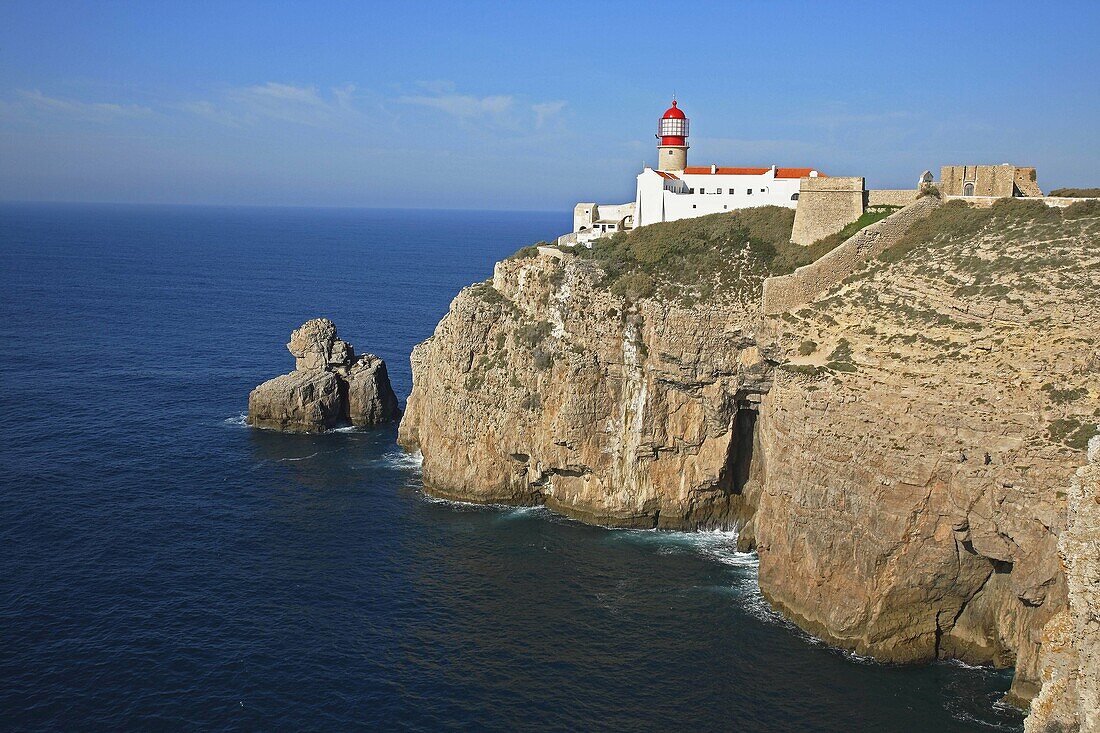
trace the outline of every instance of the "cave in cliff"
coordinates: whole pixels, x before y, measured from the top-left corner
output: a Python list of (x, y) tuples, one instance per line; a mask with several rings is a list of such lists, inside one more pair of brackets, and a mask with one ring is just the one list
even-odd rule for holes
[(725, 465), (722, 471), (721, 487), (725, 490), (737, 494), (741, 494), (752, 473), (756, 427), (758, 412), (755, 405), (747, 402), (740, 402), (734, 417), (731, 429), (732, 433)]

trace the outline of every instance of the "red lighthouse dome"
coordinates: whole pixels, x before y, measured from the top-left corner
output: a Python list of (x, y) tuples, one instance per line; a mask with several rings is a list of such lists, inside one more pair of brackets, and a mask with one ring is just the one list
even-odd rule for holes
[(661, 146), (684, 146), (688, 135), (689, 121), (685, 114), (678, 107), (677, 102), (673, 99), (671, 107), (667, 109), (659, 120), (657, 134)]
[(673, 100), (670, 108), (666, 110), (661, 119), (682, 119), (686, 118), (685, 114), (678, 108), (678, 104), (676, 100)]

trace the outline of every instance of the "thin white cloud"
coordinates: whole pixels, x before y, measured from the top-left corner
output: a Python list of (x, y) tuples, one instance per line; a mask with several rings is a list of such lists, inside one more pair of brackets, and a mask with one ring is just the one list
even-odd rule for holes
[(269, 82), (265, 84), (246, 87), (236, 91), (237, 96), (243, 99), (260, 100), (281, 103), (286, 103), (318, 107), (325, 104), (320, 97), (315, 87), (303, 87), (273, 82)]
[(241, 127), (242, 121), (238, 116), (226, 110), (220, 108), (208, 101), (201, 100), (197, 101), (187, 102), (176, 105), (178, 109), (213, 122), (234, 127)]
[(154, 111), (148, 107), (134, 104), (123, 104), (100, 102), (87, 102), (46, 96), (37, 90), (19, 90), (18, 95), (23, 101), (25, 105), (34, 109), (90, 121), (105, 122), (121, 118), (144, 117), (152, 115)]
[(547, 132), (551, 122), (558, 120), (567, 103), (559, 100), (533, 102), (508, 94), (480, 96), (456, 92), (454, 83), (447, 81), (421, 81), (416, 84), (420, 91), (397, 97), (398, 104), (435, 110), (466, 124), (475, 122), (491, 124), (497, 132), (506, 131), (513, 138), (528, 138), (534, 132)]
[(186, 108), (193, 113), (211, 120), (229, 124), (244, 124), (266, 118), (308, 126), (329, 127), (338, 123), (341, 118), (357, 114), (354, 105), (356, 86), (352, 84), (332, 88), (327, 95), (314, 86), (301, 86), (276, 82), (267, 83), (232, 89), (225, 93), (223, 100), (218, 103), (203, 101), (189, 103)]
[(515, 103), (514, 98), (508, 95), (494, 95), (483, 97), (452, 93), (431, 95), (417, 95), (403, 96), (398, 99), (399, 103), (433, 108), (460, 119), (474, 119), (487, 116), (498, 117), (510, 111)]
[(332, 92), (338, 106), (343, 109), (351, 109), (356, 89), (356, 85), (348, 83), (342, 87), (337, 87), (333, 88)]
[(551, 101), (547, 102), (537, 103), (532, 105), (532, 110), (535, 114), (536, 120), (536, 127), (541, 128), (552, 119), (557, 117), (562, 112), (568, 103), (564, 101)]
[(246, 117), (261, 116), (298, 124), (313, 126), (322, 126), (328, 123), (332, 116), (332, 109), (320, 96), (315, 87), (305, 87), (273, 82), (231, 90), (226, 97), (233, 108)]

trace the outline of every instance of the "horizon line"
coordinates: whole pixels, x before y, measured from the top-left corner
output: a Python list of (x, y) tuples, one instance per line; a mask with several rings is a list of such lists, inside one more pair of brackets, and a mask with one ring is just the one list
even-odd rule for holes
[(11, 205), (57, 205), (162, 207), (220, 208), (292, 209), (374, 210), (379, 211), (469, 211), (503, 213), (558, 213), (569, 216), (569, 211), (561, 209), (507, 209), (448, 207), (418, 207), (312, 204), (249, 204), (215, 203), (159, 202), (99, 201), (74, 200), (0, 199), (0, 206)]

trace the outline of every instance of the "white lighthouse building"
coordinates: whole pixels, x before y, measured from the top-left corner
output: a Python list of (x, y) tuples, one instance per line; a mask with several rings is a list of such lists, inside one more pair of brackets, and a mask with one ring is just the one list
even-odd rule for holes
[(675, 100), (657, 121), (658, 159), (656, 168), (646, 167), (637, 177), (636, 199), (632, 203), (612, 205), (589, 203), (578, 204), (574, 212), (574, 232), (571, 238), (575, 243), (588, 243), (595, 238), (619, 231), (652, 224), (771, 204), (796, 209), (801, 178), (825, 176), (816, 169), (805, 167), (731, 167), (715, 165), (689, 166), (687, 161), (689, 128), (689, 120)]

